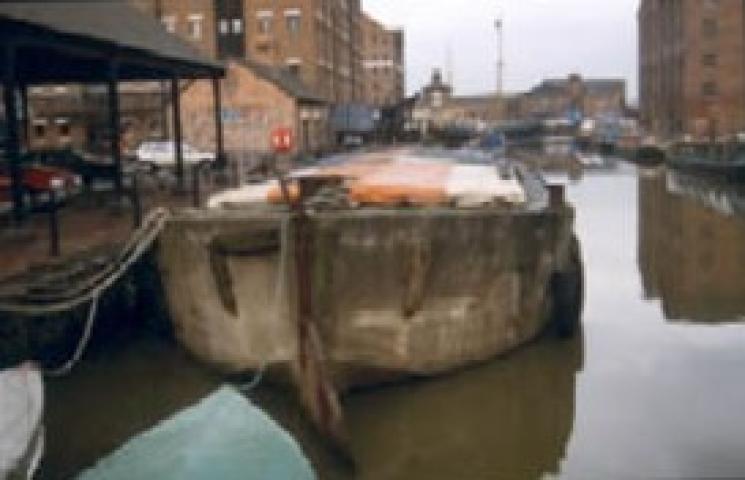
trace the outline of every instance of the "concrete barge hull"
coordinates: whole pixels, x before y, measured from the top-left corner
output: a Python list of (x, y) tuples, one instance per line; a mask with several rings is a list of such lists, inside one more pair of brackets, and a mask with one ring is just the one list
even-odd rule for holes
[[(339, 384), (370, 383), (376, 372), (385, 376), (434, 375), (479, 362), (508, 351), (536, 337), (549, 324), (552, 308), (551, 275), (569, 268), (573, 218), (572, 209), (565, 205), (536, 212), (490, 209), (468, 210), (441, 209), (353, 210), (319, 213), (311, 215), (310, 262), (313, 313), (327, 357)], [(294, 260), (294, 222), (290, 213), (210, 212), (184, 212), (169, 223), (159, 241), (159, 259), (171, 314), (180, 341), (201, 359), (232, 373), (285, 364), (297, 356), (297, 278)]]

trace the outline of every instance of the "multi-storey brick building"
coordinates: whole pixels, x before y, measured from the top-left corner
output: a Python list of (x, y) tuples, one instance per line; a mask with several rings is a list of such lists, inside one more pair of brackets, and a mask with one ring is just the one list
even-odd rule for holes
[(359, 0), (129, 0), (147, 14), (158, 16), (169, 31), (191, 41), (204, 53), (220, 59), (247, 59), (293, 72), (308, 86), (333, 103), (345, 103), (358, 101), (362, 98), (363, 85), (361, 55), (363, 50), (361, 33), (362, 14)]
[(724, 135), (745, 130), (745, 4), (744, 0), (642, 0), (638, 13), (639, 41), (640, 101), (642, 123), (648, 132), (662, 138), (673, 138), (685, 135), (700, 137)]
[(246, 54), (255, 61), (275, 66), (285, 67), (296, 73), (306, 84), (334, 103), (346, 103), (359, 100), (362, 92), (361, 63), (361, 12), (359, 0), (247, 0), (245, 4), (245, 17), (248, 23), (246, 31)]
[(405, 95), (404, 54), (404, 32), (400, 29), (389, 29), (368, 15), (362, 14), (362, 57), (364, 85), (364, 101), (370, 105), (378, 107), (386, 107), (395, 105), (401, 102)]
[(218, 38), (216, 31), (218, 25), (216, 16), (218, 12), (216, 4), (223, 3), (219, 0), (127, 0), (134, 6), (147, 15), (160, 19), (164, 26), (169, 32), (189, 41), (204, 54), (212, 58), (216, 58), (218, 53)]
[[(272, 78), (285, 78), (285, 74), (295, 75), (302, 87), (333, 104), (359, 103), (364, 101), (365, 86), (362, 68), (362, 14), (359, 0), (126, 0), (144, 14), (159, 19), (166, 30), (186, 40), (210, 58), (244, 61), (268, 66), (277, 70)], [(54, 87), (41, 92), (32, 92), (30, 103), (36, 127), (29, 132), (31, 148), (71, 146), (88, 150), (95, 148), (99, 119), (105, 117), (105, 109), (96, 100), (96, 88), (80, 87)], [(128, 133), (123, 143), (129, 148), (147, 138), (167, 136), (173, 112), (161, 93), (169, 85), (149, 84), (121, 85), (122, 107), (126, 114), (125, 129)], [(320, 140), (313, 139), (305, 143), (319, 150)], [(191, 82), (182, 82), (182, 89), (191, 88)], [(309, 131), (326, 131), (324, 126)]]

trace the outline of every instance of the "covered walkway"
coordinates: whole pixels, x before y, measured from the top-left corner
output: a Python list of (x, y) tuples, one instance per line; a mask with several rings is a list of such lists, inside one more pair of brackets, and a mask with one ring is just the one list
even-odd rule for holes
[(25, 215), (21, 158), (24, 147), (22, 137), (29, 119), (27, 100), (28, 88), (35, 85), (84, 84), (105, 84), (107, 88), (111, 174), (116, 194), (120, 197), (124, 192), (120, 138), (121, 132), (118, 89), (119, 83), (129, 81), (169, 81), (171, 86), (171, 103), (173, 110), (173, 135), (176, 148), (176, 174), (179, 189), (184, 190), (184, 169), (180, 107), (179, 82), (185, 79), (212, 79), (214, 97), (218, 160), (224, 158), (219, 79), (225, 75), (223, 67), (197, 53), (190, 45), (170, 34), (154, 19), (139, 12), (124, 2), (111, 0), (95, 2), (75, 1), (0, 1), (0, 75), (6, 124), (5, 158), (10, 175), (14, 220), (21, 223)]

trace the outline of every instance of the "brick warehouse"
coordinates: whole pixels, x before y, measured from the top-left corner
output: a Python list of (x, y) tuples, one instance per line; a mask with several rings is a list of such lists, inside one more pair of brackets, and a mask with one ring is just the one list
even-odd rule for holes
[(377, 107), (387, 107), (399, 104), (405, 96), (404, 52), (404, 30), (387, 28), (369, 15), (363, 14), (362, 27), (362, 54), (364, 86), (364, 100), (370, 105)]
[[(362, 68), (362, 14), (358, 0), (126, 0), (145, 14), (159, 19), (166, 30), (186, 40), (211, 58), (241, 60), (269, 66), (296, 76), (302, 86), (301, 91), (309, 91), (332, 104), (364, 102), (365, 80)], [(30, 143), (33, 148), (42, 146), (53, 148), (67, 146), (87, 150), (97, 149), (97, 118), (101, 116), (96, 102), (78, 101), (82, 98), (95, 98), (95, 89), (73, 89), (56, 87), (43, 92), (31, 92), (31, 104), (40, 137)], [(130, 151), (142, 140), (167, 137), (171, 121), (169, 105), (165, 101), (158, 84), (122, 86), (123, 106), (132, 105), (126, 123), (127, 138), (123, 141)], [(317, 115), (312, 115), (309, 129), (297, 132), (298, 136), (309, 140), (301, 143), (314, 151), (322, 150), (318, 132), (328, 132), (327, 126), (315, 127)], [(207, 106), (208, 98), (196, 100), (193, 93), (184, 100)], [(184, 117), (185, 131), (197, 131), (188, 126), (189, 118)], [(185, 82), (181, 90), (193, 87)], [(64, 105), (76, 107), (67, 112)]]
[(731, 134), (745, 130), (745, 15), (745, 0), (643, 0), (638, 11), (640, 92), (641, 122), (648, 132), (662, 139), (673, 139), (687, 134), (698, 138)]
[(361, 100), (363, 87), (361, 55), (362, 51), (361, 25), (362, 14), (359, 0), (129, 0), (145, 13), (161, 18), (166, 29), (192, 42), (203, 52), (213, 57), (224, 59), (228, 58), (247, 59), (275, 67), (284, 68), (294, 73), (309, 87), (333, 103), (343, 103)]

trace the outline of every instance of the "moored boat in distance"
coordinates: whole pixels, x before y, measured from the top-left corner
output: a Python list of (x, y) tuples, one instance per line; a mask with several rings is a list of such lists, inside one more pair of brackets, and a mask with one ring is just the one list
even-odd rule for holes
[(706, 142), (685, 141), (676, 143), (670, 147), (667, 156), (667, 163), (673, 168), (681, 171), (716, 176), (722, 179), (739, 182), (745, 181), (745, 142), (739, 137), (730, 141)]
[(304, 352), (296, 330), (300, 318), (310, 315), (336, 386), (342, 388), (404, 378), (439, 374), (492, 358), (530, 341), (551, 326), (570, 336), (579, 322), (583, 294), (582, 265), (573, 227), (574, 211), (564, 200), (562, 187), (550, 187), (528, 169), (505, 162), (484, 162), (483, 156), (414, 150), (394, 150), (343, 157), (289, 174), (286, 181), (271, 180), (218, 194), (209, 200), (209, 209), (179, 212), (163, 231), (159, 244), (159, 259), (170, 311), (180, 341), (198, 357), (231, 373), (287, 365)]

